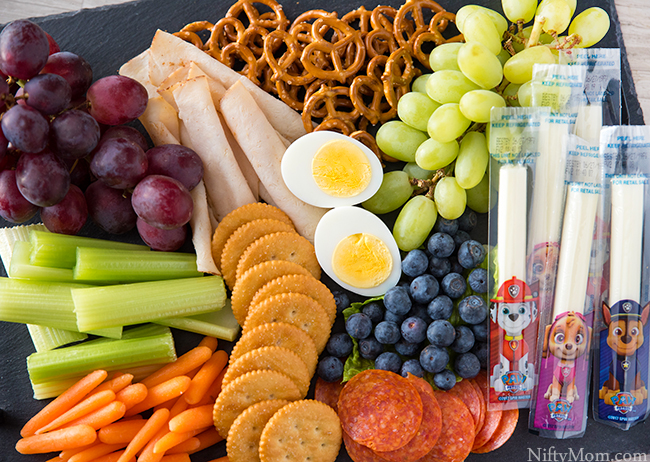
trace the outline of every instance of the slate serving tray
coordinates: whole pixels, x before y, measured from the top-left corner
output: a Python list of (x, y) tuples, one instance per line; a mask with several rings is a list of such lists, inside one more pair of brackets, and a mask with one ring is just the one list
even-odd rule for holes
[[(140, 0), (136, 2), (35, 19), (41, 26), (56, 39), (62, 50), (77, 53), (90, 62), (96, 78), (117, 73), (122, 64), (148, 47), (157, 28), (174, 33), (187, 23), (200, 20), (215, 22), (222, 17), (233, 2), (224, 0)], [(638, 425), (626, 433), (597, 423), (590, 418), (584, 438), (569, 440), (547, 440), (528, 433), (528, 411), (523, 411), (520, 416), (519, 424), (512, 438), (501, 448), (487, 455), (469, 455), (468, 461), (503, 461), (612, 460), (636, 453), (650, 453), (649, 423)], [(52, 455), (21, 456), (13, 449), (21, 427), (29, 418), (43, 407), (44, 403), (33, 399), (24, 359), (34, 351), (25, 325), (0, 323), (0, 461), (12, 462), (29, 461), (47, 461)], [(643, 124), (643, 116), (636, 95), (613, 0), (579, 0), (578, 12), (595, 5), (608, 10), (612, 19), (612, 26), (599, 47), (621, 47), (624, 96), (623, 121), (630, 124)], [(370, 9), (378, 4), (370, 1), (331, 0), (325, 4), (317, 0), (282, 2), (287, 17), (291, 20), (306, 10), (320, 8), (337, 11), (341, 15), (362, 5)], [(179, 355), (196, 345), (202, 336), (174, 330), (177, 350)], [(212, 448), (192, 456), (193, 461), (202, 462), (226, 455), (225, 441)], [(97, 237), (115, 239), (88, 222), (80, 234)], [(470, 1), (440, 0), (441, 5), (453, 13)], [(473, 2), (501, 11), (500, 0), (478, 0)], [(133, 242), (141, 242), (136, 233), (132, 232), (116, 239)], [(478, 233), (485, 243), (487, 230), (486, 221), (483, 216)], [(337, 459), (342, 462), (351, 460), (343, 448)], [(399, 8), (400, 0), (388, 0), (384, 2)], [(220, 346), (229, 350), (232, 345), (222, 341)], [(182, 250), (191, 251), (191, 243), (187, 242)], [(338, 320), (334, 329), (342, 329), (342, 321)], [(11, 226), (0, 218), (0, 226)], [(1, 276), (6, 276), (0, 265)]]

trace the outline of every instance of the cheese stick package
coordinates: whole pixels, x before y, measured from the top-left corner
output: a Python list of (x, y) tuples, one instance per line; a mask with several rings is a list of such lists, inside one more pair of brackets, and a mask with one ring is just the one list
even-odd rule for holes
[(488, 269), (496, 284), (489, 288), (490, 308), (488, 373), (489, 377), (488, 407), (501, 409), (527, 407), (531, 398), (534, 384), (534, 363), (537, 332), (538, 288), (528, 285), (527, 272), (527, 242), (530, 226), (529, 212), (530, 192), (535, 187), (534, 180), (536, 164), (541, 161), (540, 152), (542, 141), (548, 138), (549, 108), (509, 108), (492, 108), (489, 136), (490, 153), (492, 157), (491, 169), (498, 168), (498, 173), (491, 172), (492, 178), (498, 178), (496, 212), (491, 211), (489, 217), (489, 244), (496, 248), (496, 262), (489, 258)]

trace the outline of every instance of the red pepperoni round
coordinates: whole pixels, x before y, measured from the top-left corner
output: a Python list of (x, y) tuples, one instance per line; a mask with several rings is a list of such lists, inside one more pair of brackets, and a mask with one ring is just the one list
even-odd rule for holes
[(396, 450), (407, 444), (419, 430), (423, 412), (422, 401), (417, 390), (408, 380), (397, 374), (381, 370), (367, 370), (358, 374), (348, 381), (341, 392), (338, 403), (338, 412), (343, 430), (355, 441), (375, 451), (383, 452)]
[(356, 442), (343, 430), (343, 440), (348, 454), (354, 462), (388, 462), (372, 450), (369, 448)]
[(471, 414), (476, 427), (480, 418), (481, 410), (481, 402), (477, 392), (473, 385), (467, 380), (462, 380), (455, 385), (449, 392), (459, 398), (467, 407)]
[(442, 416), (441, 411), (431, 386), (428, 382), (409, 373), (408, 379), (419, 392), (423, 407), (423, 413), (422, 422), (417, 433), (408, 444), (394, 451), (386, 452), (379, 452), (378, 455), (391, 462), (412, 462), (416, 461), (428, 453), (433, 447), (439, 438), (442, 428)]
[(484, 424), (487, 407), (486, 401), (482, 391), (479, 385), (472, 379), (470, 379), (469, 382), (474, 388), (479, 399), (480, 403), (480, 412), (478, 421), (476, 423), (476, 435), (481, 430)]
[(314, 399), (328, 405), (338, 412), (338, 402), (339, 396), (345, 384), (341, 382), (328, 382), (319, 377), (316, 382), (314, 393)]
[[(490, 440), (497, 428), (501, 419), (502, 411), (500, 410), (491, 410), (487, 409), (486, 411), (484, 424), (476, 436), (473, 449), (477, 449), (485, 444)], [(487, 376), (482, 372), (474, 378), (475, 382), (481, 389), (484, 396), (487, 396)]]
[(514, 432), (518, 422), (519, 410), (516, 408), (503, 411), (499, 424), (490, 440), (482, 446), (471, 451), (475, 453), (485, 453), (490, 452), (500, 447), (511, 437)]

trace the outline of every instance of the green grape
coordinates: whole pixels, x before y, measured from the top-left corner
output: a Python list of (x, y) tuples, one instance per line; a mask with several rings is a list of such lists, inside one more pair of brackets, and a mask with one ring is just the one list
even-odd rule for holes
[(393, 228), (393, 235), (399, 248), (403, 251), (409, 251), (418, 248), (424, 243), (436, 222), (437, 218), (437, 208), (435, 203), (430, 199), (422, 195), (418, 195), (411, 198), (404, 206), (398, 215)]
[(463, 94), (472, 90), (481, 88), (465, 76), (462, 72), (453, 70), (443, 70), (433, 73), (426, 83), (426, 93), (431, 99), (441, 104), (452, 103), (458, 103)]
[(592, 46), (599, 42), (608, 32), (610, 25), (610, 19), (608, 13), (601, 8), (597, 7), (593, 7), (585, 10), (576, 16), (571, 23), (569, 27), (569, 35), (577, 34), (582, 38), (581, 42), (577, 45), (578, 47), (587, 48)]
[(431, 138), (421, 144), (415, 154), (415, 161), (418, 166), (426, 170), (436, 170), (444, 167), (450, 164), (457, 157), (459, 150), (459, 143), (454, 139), (447, 142), (440, 142)]
[(568, 28), (572, 15), (570, 7), (566, 0), (542, 0), (537, 9), (536, 14), (536, 21), (543, 18), (542, 30), (545, 32), (550, 33), (560, 34)]
[(427, 93), (426, 88), (426, 84), (429, 78), (432, 74), (428, 73), (427, 74), (423, 74), (419, 76), (414, 80), (413, 81), (411, 85), (411, 91), (414, 92), (422, 93), (426, 94)]
[(433, 71), (446, 70), (460, 70), (457, 63), (457, 57), (458, 51), (463, 44), (459, 42), (452, 42), (448, 43), (442, 44), (434, 48), (429, 56), (429, 62), (430, 66)]
[(464, 189), (469, 189), (474, 187), (481, 181), (485, 174), (489, 159), (489, 154), (485, 135), (479, 132), (472, 131), (465, 135), (460, 144), (458, 156), (456, 160), (454, 174), (457, 182), (460, 187)]
[(498, 59), (501, 64), (502, 68), (509, 59), (510, 59), (511, 55), (508, 51), (502, 48), (500, 52), (497, 56)]
[(463, 74), (473, 82), (484, 89), (490, 89), (496, 87), (502, 81), (503, 75), (503, 69), (501, 63), (496, 55), (492, 53), (489, 49), (480, 43), (474, 42), (466, 42), (461, 48), (458, 53), (458, 64)]
[(565, 0), (565, 1), (568, 5), (570, 8), (571, 16), (572, 18), (574, 13), (575, 13), (577, 6), (577, 0)]
[(498, 55), (502, 47), (501, 42), (502, 33), (500, 34), (489, 16), (484, 12), (479, 10), (469, 15), (464, 22), (464, 37), (466, 42), (474, 42), (484, 45), (494, 55)]
[(500, 37), (502, 36), (508, 28), (508, 22), (502, 15), (495, 11), (485, 7), (477, 5), (467, 5), (460, 8), (456, 14), (456, 25), (460, 32), (464, 32), (464, 22), (469, 15), (477, 11), (480, 11), (486, 14), (490, 17), (498, 32)]
[(520, 86), (517, 93), (518, 97), (518, 102), (521, 107), (532, 107), (532, 92), (533, 90), (532, 81), (528, 81)]
[(496, 194), (490, 192), (489, 174), (486, 173), (480, 183), (476, 186), (466, 191), (467, 201), (467, 206), (471, 209), (478, 213), (486, 213), (493, 208), (496, 202)]
[(431, 114), (441, 105), (431, 99), (425, 94), (416, 92), (410, 92), (403, 95), (398, 101), (397, 112), (399, 118), (408, 125), (422, 131), (426, 131), (428, 120)]
[(458, 185), (456, 178), (452, 177), (444, 177), (436, 184), (434, 192), (434, 200), (437, 206), (438, 212), (444, 219), (453, 220), (459, 218), (463, 213), (466, 207), (467, 195), (465, 190)]
[(504, 13), (508, 20), (515, 23), (522, 19), (524, 24), (530, 22), (533, 18), (535, 14), (537, 6), (537, 0), (502, 0), (501, 2)]
[(490, 115), (492, 107), (506, 107), (506, 102), (502, 96), (490, 90), (474, 90), (463, 95), (459, 104), (460, 110), (465, 117), (474, 122), (485, 123), (490, 122)]
[(403, 171), (396, 170), (384, 173), (381, 185), (377, 192), (369, 199), (365, 201), (361, 204), (363, 208), (375, 214), (384, 214), (395, 210), (407, 202), (411, 195), (413, 190), (409, 180), (409, 175)]
[(422, 180), (425, 180), (433, 178), (435, 172), (431, 170), (427, 170), (422, 168), (415, 162), (409, 162), (404, 165), (403, 171), (407, 173), (409, 177)]
[(516, 107), (520, 106), (518, 99), (518, 91), (521, 86), (520, 84), (509, 83), (506, 87), (503, 92), (503, 96), (509, 106)]
[(547, 46), (535, 46), (524, 50), (518, 53), (508, 60), (503, 69), (504, 76), (510, 83), (522, 84), (532, 79), (533, 66), (535, 63), (546, 64), (552, 64), (556, 63), (556, 58)]
[(419, 145), (428, 138), (427, 134), (412, 127), (403, 122), (394, 120), (383, 124), (378, 130), (376, 136), (376, 141), (379, 148), (388, 155), (396, 159), (406, 162), (412, 162), (415, 158), (415, 153)]
[(471, 121), (464, 116), (460, 111), (459, 104), (455, 103), (447, 103), (439, 107), (430, 117), (428, 122), (427, 131), (430, 137), (442, 143), (445, 143), (454, 140), (462, 135), (470, 125)]
[[(530, 37), (533, 27), (534, 26), (528, 26), (523, 28), (522, 32), (524, 39), (524, 43), (520, 43), (515, 41), (514, 40), (512, 44), (514, 49), (517, 53), (523, 50)], [(542, 32), (538, 40), (539, 44), (551, 44), (554, 40), (552, 36)]]

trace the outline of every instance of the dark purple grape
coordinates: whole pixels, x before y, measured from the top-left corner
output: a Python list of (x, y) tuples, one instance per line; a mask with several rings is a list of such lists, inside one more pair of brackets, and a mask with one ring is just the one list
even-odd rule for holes
[(1, 122), (1, 127), (6, 138), (18, 149), (25, 152), (36, 153), (46, 149), (48, 142), (49, 128), (49, 124), (46, 118), (38, 111), (28, 106), (20, 105), (16, 105), (3, 114)]
[(46, 36), (48, 40), (49, 48), (49, 55), (51, 55), (55, 53), (60, 52), (60, 48), (58, 44), (49, 33), (45, 32)]
[(90, 170), (89, 160), (85, 159), (63, 159), (70, 174), (71, 182), (73, 184), (84, 190), (90, 185), (93, 180)]
[(45, 207), (54, 205), (61, 201), (67, 193), (70, 185), (70, 176), (64, 162), (49, 150), (38, 153), (24, 153), (20, 156), (16, 168), (16, 181), (19, 190), (28, 201), (38, 206)]
[(73, 109), (65, 112), (56, 117), (51, 124), (51, 138), (53, 147), (57, 154), (64, 158), (78, 159), (84, 157), (89, 154), (97, 145), (101, 136), (99, 124), (88, 113), (78, 110)]
[(0, 159), (4, 158), (7, 152), (8, 145), (8, 141), (4, 135), (3, 131), (0, 128)]
[(58, 113), (67, 107), (71, 99), (71, 88), (67, 81), (62, 77), (55, 74), (40, 74), (27, 81), (24, 87), (24, 91), (27, 95), (26, 104), (38, 110), (45, 115), (53, 115)]
[(185, 241), (187, 232), (187, 227), (184, 225), (180, 227), (171, 229), (161, 229), (150, 225), (138, 217), (137, 222), (137, 227), (139, 234), (144, 242), (153, 250), (166, 251), (174, 251), (179, 249)]
[(57, 233), (73, 235), (77, 234), (86, 222), (88, 215), (88, 211), (84, 195), (80, 188), (75, 185), (71, 185), (67, 194), (60, 202), (52, 206), (42, 208), (40, 212), (40, 216), (44, 224), (49, 231)]
[(53, 54), (48, 57), (47, 62), (41, 72), (46, 73), (51, 73), (59, 75), (65, 79), (71, 87), (73, 100), (83, 96), (91, 85), (93, 76), (92, 69), (86, 60), (76, 54), (69, 52), (59, 52)]
[(15, 170), (4, 170), (0, 172), (0, 216), (6, 220), (13, 223), (22, 223), (32, 218), (38, 212), (39, 208), (25, 199), (18, 189), (16, 182), (16, 175)]
[(115, 138), (124, 138), (138, 145), (146, 152), (149, 148), (146, 138), (136, 129), (132, 127), (124, 125), (119, 125), (110, 127), (103, 133), (100, 140), (100, 144), (107, 140)]
[(110, 186), (119, 189), (127, 189), (136, 186), (146, 175), (148, 164), (147, 157), (144, 151), (138, 146), (124, 138), (116, 138), (105, 141), (96, 151), (90, 165), (92, 173), (99, 179)]
[(122, 234), (128, 232), (136, 226), (136, 222), (137, 216), (131, 204), (131, 197), (127, 192), (110, 187), (100, 181), (95, 181), (89, 185), (85, 192), (85, 195), (89, 213), (94, 222), (101, 228), (112, 234)]
[(164, 229), (176, 228), (187, 223), (192, 216), (193, 206), (192, 198), (188, 190), (178, 180), (162, 175), (149, 175), (135, 186), (131, 200), (134, 210), (138, 216), (152, 226)]
[(4, 112), (6, 108), (6, 102), (10, 96), (11, 92), (8, 84), (5, 79), (1, 78), (0, 79), (0, 113)]
[(48, 58), (50, 47), (46, 34), (37, 24), (27, 20), (16, 20), (7, 25), (0, 34), (0, 68), (4, 74), (19, 79), (29, 79), (36, 75), (44, 66)]
[(146, 152), (149, 164), (148, 170), (148, 174), (152, 174), (165, 175), (174, 178), (183, 183), (186, 188), (191, 191), (201, 180), (203, 176), (203, 162), (196, 152), (191, 149), (181, 145), (169, 144), (165, 144), (150, 149)]
[(147, 106), (148, 96), (146, 89), (137, 81), (126, 76), (112, 75), (100, 79), (94, 82), (87, 91), (87, 99), (90, 104), (89, 112), (99, 123), (110, 125), (120, 125), (133, 121), (143, 114)]

